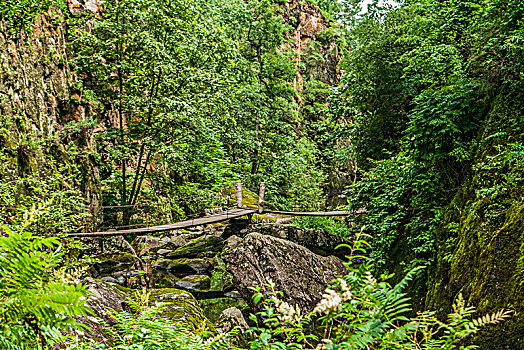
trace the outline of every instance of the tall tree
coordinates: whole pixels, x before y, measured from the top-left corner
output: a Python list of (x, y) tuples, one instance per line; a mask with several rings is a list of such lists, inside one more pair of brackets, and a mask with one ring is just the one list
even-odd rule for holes
[[(122, 205), (134, 205), (139, 200), (142, 186), (154, 160), (162, 164), (168, 162), (181, 171), (191, 171), (191, 164), (172, 164), (184, 157), (187, 142), (200, 147), (211, 138), (211, 142), (215, 142), (213, 134), (217, 127), (206, 130), (212, 124), (221, 125), (215, 112), (235, 84), (237, 73), (233, 72), (236, 54), (231, 40), (226, 38), (222, 29), (210, 19), (202, 17), (200, 9), (188, 1), (161, 2), (157, 0), (116, 0), (106, 2), (100, 18), (94, 21), (92, 30), (79, 30), (74, 43), (76, 51), (75, 62), (84, 75), (83, 93), (93, 95), (104, 104), (107, 130), (102, 135), (102, 150), (110, 164), (119, 163), (120, 179), (116, 178), (111, 164), (107, 170), (107, 178), (120, 184), (119, 198)], [(124, 223), (130, 219), (128, 213), (124, 218)], [(202, 162), (201, 158), (192, 162)]]

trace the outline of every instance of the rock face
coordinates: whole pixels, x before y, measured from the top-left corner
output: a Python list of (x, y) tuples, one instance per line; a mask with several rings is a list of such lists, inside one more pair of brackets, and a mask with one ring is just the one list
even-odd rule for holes
[(341, 260), (333, 256), (325, 257), (317, 255), (297, 244), (278, 238), (258, 233), (249, 233), (240, 243), (230, 250), (224, 252), (223, 257), (227, 265), (227, 270), (233, 274), (233, 282), (243, 297), (251, 307), (255, 307), (252, 298), (253, 291), (248, 288), (253, 287), (262, 287), (263, 292), (269, 289), (263, 286), (271, 280), (276, 284), (275, 289), (284, 293), (284, 300), (290, 302), (291, 305), (298, 305), (302, 310), (311, 311), (320, 299), (325, 288), (335, 277), (344, 274), (345, 268)]
[(257, 232), (265, 235), (269, 235), (278, 238), (285, 239), (305, 247), (315, 253), (323, 256), (334, 255), (342, 259), (344, 259), (346, 255), (350, 255), (348, 249), (334, 249), (339, 245), (346, 242), (340, 237), (329, 233), (323, 230), (306, 229), (291, 225), (271, 224), (255, 224), (249, 226), (239, 232), (243, 235), (253, 232)]
[[(75, 180), (90, 203), (97, 206), (100, 202), (101, 196), (99, 176), (94, 157), (90, 155), (96, 150), (93, 130), (82, 126), (79, 131), (72, 132), (66, 125), (71, 122), (81, 122), (89, 119), (92, 114), (89, 104), (83, 102), (79, 93), (72, 88), (76, 78), (69, 66), (66, 48), (67, 38), (67, 27), (64, 21), (65, 15), (59, 10), (53, 9), (38, 17), (33, 28), (17, 33), (15, 38), (5, 32), (4, 23), (0, 24), (3, 29), (0, 34), (0, 99), (0, 147), (4, 165), (0, 170), (0, 177), (8, 181), (34, 173), (44, 177), (55, 169), (57, 164), (69, 165), (73, 163), (81, 169), (82, 175)], [(64, 145), (74, 142), (78, 148), (78, 154), (72, 157)], [(95, 0), (88, 0), (90, 9)], [(39, 147), (33, 146), (40, 143)]]
[[(521, 117), (524, 113), (522, 106), (522, 96), (501, 95), (494, 109), (490, 112), (484, 125), (475, 157), (472, 176), (461, 188), (450, 205), (438, 234), (438, 254), (429, 285), (426, 306), (449, 314), (454, 299), (461, 293), (468, 304), (476, 307), (479, 314), (493, 313), (501, 309), (514, 310), (514, 315), (508, 320), (481, 333), (475, 341), (482, 349), (524, 349), (524, 206), (522, 180), (507, 181), (514, 176), (521, 178), (522, 172), (522, 163), (515, 154), (515, 163), (505, 164), (501, 153), (512, 147), (507, 142), (516, 134), (521, 136), (517, 142), (522, 142), (522, 133), (514, 130), (522, 130), (524, 123)], [(497, 134), (505, 136), (492, 137)]]
[[(283, 14), (284, 22), (292, 26), (293, 30), (289, 37), (292, 41), (287, 44), (291, 49), (305, 55), (313, 53), (316, 48), (323, 58), (305, 61), (305, 66), (300, 70), (295, 86), (300, 92), (303, 89), (305, 80), (315, 79), (323, 82), (331, 86), (336, 86), (339, 80), (338, 65), (341, 58), (341, 54), (338, 50), (334, 37), (335, 35), (330, 23), (325, 20), (317, 6), (308, 1), (292, 0), (284, 3)], [(311, 45), (315, 42), (321, 45)], [(297, 65), (300, 66), (300, 60)]]

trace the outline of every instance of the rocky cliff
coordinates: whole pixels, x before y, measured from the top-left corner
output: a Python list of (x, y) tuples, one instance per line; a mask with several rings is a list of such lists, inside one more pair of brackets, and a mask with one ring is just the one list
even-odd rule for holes
[(508, 95), (501, 94), (485, 121), (479, 137), (471, 178), (462, 187), (449, 207), (446, 217), (439, 232), (438, 261), (431, 281), (427, 301), (427, 307), (442, 312), (450, 312), (452, 301), (461, 293), (469, 305), (476, 306), (479, 315), (496, 312), (501, 309), (514, 310), (513, 318), (494, 328), (488, 329), (479, 335), (477, 342), (484, 349), (524, 349), (524, 324), (523, 320), (524, 304), (524, 209), (522, 173), (524, 169), (524, 160), (522, 152), (522, 129), (524, 125), (523, 119), (522, 96)]
[(90, 203), (98, 203), (100, 199), (97, 169), (94, 165), (95, 146), (93, 136), (93, 125), (89, 125), (88, 121), (93, 113), (88, 106), (81, 104), (81, 97), (75, 90), (76, 77), (69, 64), (67, 45), (68, 32), (64, 12), (52, 8), (38, 17), (33, 27), (22, 32), (12, 35), (5, 30), (5, 23), (0, 23), (2, 29), (0, 35), (0, 156), (2, 163), (0, 167), (0, 180), (10, 181), (36, 173), (43, 177), (59, 170), (64, 175), (75, 175), (74, 183), (82, 189)]

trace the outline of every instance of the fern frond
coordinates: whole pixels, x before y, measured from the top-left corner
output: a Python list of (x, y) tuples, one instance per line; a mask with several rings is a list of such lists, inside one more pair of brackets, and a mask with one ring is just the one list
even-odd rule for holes
[(471, 326), (477, 327), (481, 327), (490, 324), (496, 324), (502, 321), (511, 316), (512, 312), (511, 310), (505, 310), (503, 309), (490, 315), (489, 313), (476, 319), (472, 320), (469, 324)]

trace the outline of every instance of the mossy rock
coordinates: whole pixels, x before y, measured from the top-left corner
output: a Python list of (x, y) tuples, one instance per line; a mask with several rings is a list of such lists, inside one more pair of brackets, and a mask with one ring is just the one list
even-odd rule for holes
[(153, 275), (152, 276), (152, 282), (151, 282), (154, 288), (172, 288), (176, 286), (176, 282), (177, 282), (181, 279), (180, 277), (168, 272), (164, 272), (160, 270), (161, 271), (155, 271)]
[(158, 262), (156, 268), (157, 269), (165, 270), (175, 274), (205, 274), (210, 273), (213, 266), (213, 259), (209, 258), (182, 258), (173, 260), (169, 259), (163, 259)]
[[(524, 123), (521, 117), (524, 113), (522, 97), (502, 92), (484, 122), (482, 131), (479, 135), (471, 177), (464, 182), (449, 206), (437, 235), (437, 257), (431, 273), (425, 307), (440, 311), (442, 316), (452, 311), (452, 303), (461, 293), (468, 304), (477, 308), (477, 315), (491, 314), (503, 309), (516, 311), (510, 319), (499, 324), (488, 327), (473, 337), (473, 342), (483, 349), (524, 349), (524, 255), (524, 191), (521, 182), (504, 183), (503, 177), (515, 169), (501, 166), (501, 150), (507, 149), (510, 138), (522, 143)], [(494, 190), (494, 184), (504, 184), (503, 192), (496, 191), (487, 196), (482, 193)]]
[(210, 286), (210, 277), (206, 275), (190, 275), (184, 277), (176, 282), (175, 285), (180, 288), (186, 289), (187, 290), (204, 292), (209, 290)]
[(215, 236), (205, 236), (207, 237), (198, 238), (192, 241), (185, 245), (166, 255), (167, 258), (175, 259), (176, 258), (192, 258), (213, 257), (223, 249), (225, 242), (222, 238)]
[(233, 276), (223, 267), (213, 270), (211, 277), (209, 291), (218, 291), (220, 292), (232, 290), (234, 288), (233, 281)]
[(224, 310), (232, 307), (236, 307), (240, 310), (244, 310), (248, 308), (247, 303), (243, 299), (239, 298), (226, 298), (219, 298), (199, 300), (199, 304), (203, 311), (205, 315), (210, 321), (214, 323), (217, 321)]
[(90, 270), (91, 274), (95, 277), (101, 277), (110, 275), (113, 273), (132, 269), (135, 265), (139, 263), (139, 259), (135, 256), (129, 253), (125, 252), (120, 252), (118, 253), (114, 253), (98, 255), (95, 259), (99, 261), (91, 266)]
[(156, 302), (164, 303), (165, 307), (166, 307), (161, 316), (175, 322), (185, 324), (192, 330), (207, 331), (215, 331), (213, 324), (207, 319), (201, 307), (191, 293), (179, 289), (171, 288), (165, 288), (161, 289), (155, 289), (151, 291), (150, 298), (150, 302), (152, 305)]

